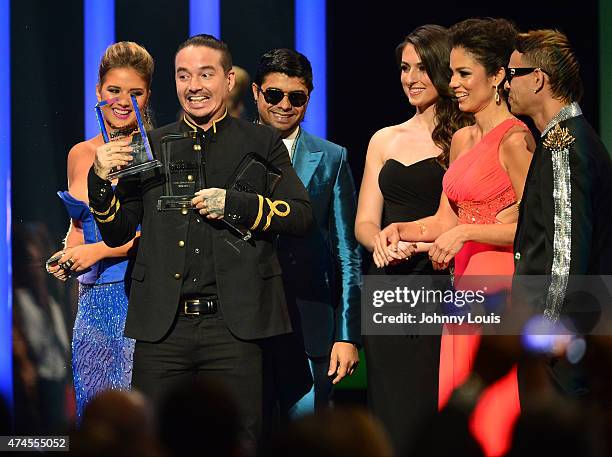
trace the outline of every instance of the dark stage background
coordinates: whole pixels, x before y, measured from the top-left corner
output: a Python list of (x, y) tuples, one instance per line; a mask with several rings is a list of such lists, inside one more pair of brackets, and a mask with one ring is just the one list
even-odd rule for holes
[[(582, 106), (587, 118), (596, 129), (599, 125), (600, 83), (600, 25), (607, 21), (599, 17), (599, 6), (596, 0), (558, 2), (517, 0), (510, 2), (473, 1), (465, 2), (401, 2), (382, 0), (366, 3), (329, 0), (327, 8), (327, 33), (328, 139), (348, 147), (353, 172), (359, 185), (369, 138), (380, 128), (405, 121), (413, 113), (401, 89), (394, 54), (395, 46), (416, 26), (432, 22), (446, 26), (468, 17), (491, 16), (510, 18), (523, 30), (535, 28), (556, 28), (565, 32), (574, 44), (582, 66), (585, 94)], [(47, 0), (12, 1), (11, 25), (13, 222), (16, 231), (26, 223), (41, 223), (49, 229), (52, 250), (58, 248), (68, 226), (68, 218), (55, 192), (66, 188), (66, 157), (71, 146), (83, 140), (84, 121), (83, 94), (96, 88), (83, 85), (83, 1), (51, 2)], [(116, 0), (116, 39), (136, 41), (146, 46), (156, 60), (152, 100), (158, 126), (173, 121), (179, 108), (174, 88), (173, 59), (175, 47), (189, 35), (188, 0)], [(294, 47), (293, 2), (286, 0), (251, 1), (247, 0), (221, 0), (221, 34), (232, 50), (235, 62), (253, 74), (259, 55), (272, 47)], [(63, 288), (52, 282), (52, 291), (64, 308), (66, 328), (70, 331), (75, 309), (74, 285)], [(70, 369), (66, 363), (66, 380), (70, 380)], [(253, 114), (254, 106), (248, 101), (248, 111)], [(17, 256), (15, 262), (27, 261)]]
[[(328, 59), (328, 139), (348, 147), (355, 178), (359, 183), (369, 138), (377, 130), (385, 126), (402, 122), (413, 113), (401, 89), (394, 54), (395, 45), (417, 25), (435, 23), (448, 26), (467, 17), (495, 16), (510, 18), (522, 29), (549, 27), (560, 29), (570, 36), (582, 64), (582, 74), (586, 90), (582, 106), (586, 116), (596, 129), (599, 125), (599, 53), (598, 2), (594, 0), (564, 3), (517, 0), (511, 3), (501, 2), (470, 1), (456, 7), (439, 2), (417, 8), (411, 2), (397, 3), (387, 0), (376, 1), (376, 6), (358, 7), (353, 1), (328, 1), (327, 45)], [(60, 9), (56, 3), (41, 0), (12, 3), (11, 33), (12, 43), (13, 143), (14, 217), (16, 221), (45, 220), (55, 234), (66, 229), (66, 219), (54, 191), (65, 188), (65, 166), (68, 149), (84, 138), (83, 92), (95, 89), (83, 87), (82, 1), (67, 0)], [(188, 0), (167, 1), (118, 0), (116, 4), (116, 39), (137, 41), (147, 47), (156, 60), (152, 100), (158, 126), (173, 121), (179, 108), (174, 90), (173, 57), (176, 45), (188, 37)], [(293, 2), (285, 0), (251, 1), (222, 1), (222, 36), (232, 50), (235, 62), (253, 74), (259, 55), (271, 47), (294, 46)], [(251, 115), (254, 109), (249, 100), (247, 106)]]

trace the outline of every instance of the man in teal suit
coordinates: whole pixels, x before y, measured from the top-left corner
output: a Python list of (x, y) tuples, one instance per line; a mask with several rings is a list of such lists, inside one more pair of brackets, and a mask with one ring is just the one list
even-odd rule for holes
[[(288, 150), (295, 170), (309, 193), (315, 222), (306, 238), (280, 237), (278, 250), (283, 272), (284, 283), (292, 317), (296, 343), (306, 352), (314, 383), (312, 390), (300, 398), (293, 397), (289, 404), (283, 405), (282, 398), (288, 398), (282, 391), (292, 391), (291, 377), (287, 375), (287, 364), (277, 359), (277, 373), (284, 372), (282, 379), (277, 376), (277, 390), (281, 399), (281, 409), (293, 417), (327, 406), (330, 400), (333, 385), (354, 371), (359, 360), (358, 351), (361, 342), (360, 317), (361, 256), (360, 247), (354, 236), (354, 223), (356, 212), (355, 188), (345, 148), (310, 134), (300, 127), (313, 89), (311, 64), (304, 55), (289, 49), (273, 49), (261, 57), (252, 87), (260, 122), (275, 128), (279, 131)], [(285, 342), (282, 349), (287, 355), (293, 344)]]

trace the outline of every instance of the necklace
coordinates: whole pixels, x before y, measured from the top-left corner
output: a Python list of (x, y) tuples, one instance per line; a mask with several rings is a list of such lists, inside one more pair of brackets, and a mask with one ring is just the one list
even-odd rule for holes
[(134, 132), (138, 130), (138, 126), (129, 126), (113, 131), (109, 132), (109, 137), (111, 140), (120, 137), (126, 137), (130, 135)]

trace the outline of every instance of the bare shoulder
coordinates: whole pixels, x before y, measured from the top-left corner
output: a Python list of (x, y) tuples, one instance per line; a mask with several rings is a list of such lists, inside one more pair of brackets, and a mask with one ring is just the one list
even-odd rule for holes
[(371, 138), (370, 143), (372, 145), (377, 145), (384, 144), (392, 140), (394, 136), (398, 134), (397, 127), (399, 126), (389, 126), (381, 129), (375, 132)]
[(452, 142), (457, 142), (468, 141), (472, 139), (474, 135), (475, 129), (475, 125), (469, 125), (471, 126), (466, 126), (459, 129), (454, 133), (452, 138)]
[(98, 144), (97, 137), (79, 143), (71, 148), (68, 154), (68, 160), (69, 164), (78, 165), (82, 163), (89, 163), (90, 166), (93, 161), (94, 157), (96, 148), (103, 143)]
[(103, 144), (101, 137), (95, 137), (77, 144), (71, 148), (68, 154), (67, 168), (68, 186), (70, 193), (76, 198), (87, 201), (87, 191), (86, 182), (88, 172), (93, 163), (95, 155), (96, 148)]
[(467, 126), (457, 130), (453, 135), (451, 140), (450, 159), (451, 162), (458, 157), (464, 152), (470, 148), (474, 142), (475, 129), (474, 126)]
[(384, 153), (389, 147), (398, 133), (396, 129), (397, 126), (389, 126), (381, 129), (374, 133), (370, 140), (368, 147), (366, 160), (369, 159), (375, 159), (382, 162)]
[(515, 153), (527, 152), (532, 154), (535, 149), (535, 141), (530, 131), (526, 127), (520, 126), (513, 126), (504, 136), (500, 144), (500, 148), (502, 152)]

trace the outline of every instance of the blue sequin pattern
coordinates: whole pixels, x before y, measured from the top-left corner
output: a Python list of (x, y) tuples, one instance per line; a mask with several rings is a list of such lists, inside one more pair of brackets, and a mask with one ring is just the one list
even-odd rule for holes
[(135, 340), (123, 336), (128, 303), (124, 281), (110, 284), (94, 285), (80, 284), (78, 310), (73, 331), (72, 350), (72, 364), (78, 417), (82, 417), (83, 410), (89, 401), (99, 392), (110, 389), (126, 390), (130, 388)]
[[(127, 266), (126, 258), (104, 259), (93, 266), (89, 272), (79, 277), (79, 290), (78, 309), (73, 331), (72, 344), (72, 359), (73, 379), (76, 396), (77, 416), (80, 419), (88, 402), (99, 393), (109, 389), (126, 390), (130, 388), (135, 340), (123, 337), (128, 305), (128, 300), (124, 278)], [(101, 238), (89, 209), (85, 203), (72, 197), (68, 192), (58, 192), (71, 218), (81, 220), (85, 243), (99, 242)]]

